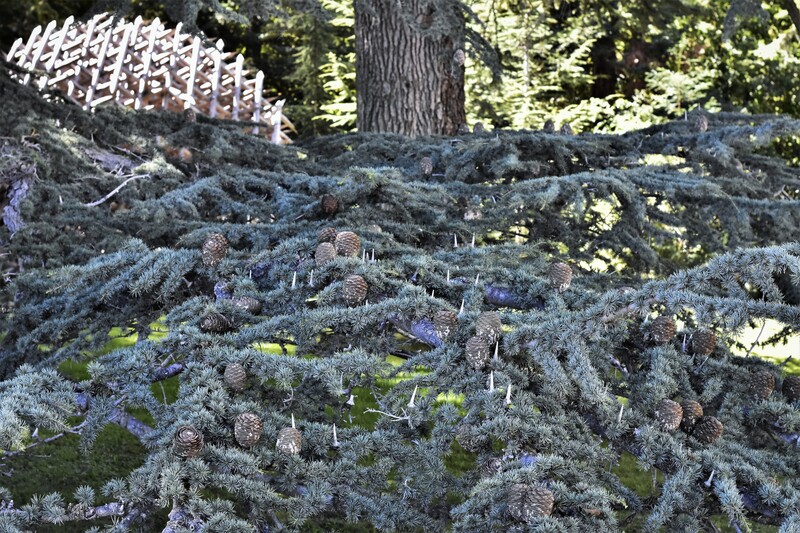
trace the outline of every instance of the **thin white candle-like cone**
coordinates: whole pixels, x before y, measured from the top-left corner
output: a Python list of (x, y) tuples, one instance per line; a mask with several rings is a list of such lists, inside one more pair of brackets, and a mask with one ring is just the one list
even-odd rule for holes
[(494, 379), (493, 371), (490, 372), (489, 383), (489, 392), (493, 392), (495, 390)]
[(291, 283), (291, 288), (294, 289), (296, 285), (297, 272), (295, 271), (293, 274), (292, 285)]
[(412, 394), (412, 396), (407, 406), (411, 408), (411, 407), (415, 407), (415, 399), (417, 392), (418, 388), (419, 387), (415, 385), (415, 388)]
[(292, 412), (291, 417), (292, 428), (295, 428), (295, 421), (293, 413)]
[(509, 383), (507, 387), (506, 396), (504, 401), (506, 406), (509, 406), (511, 403), (511, 384)]

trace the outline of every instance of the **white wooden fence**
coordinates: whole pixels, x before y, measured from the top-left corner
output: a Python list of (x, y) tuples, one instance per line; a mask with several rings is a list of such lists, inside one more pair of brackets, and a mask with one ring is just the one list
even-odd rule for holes
[(6, 55), (6, 60), (32, 73), (16, 75), (23, 84), (34, 83), (40, 89), (57, 89), (67, 98), (88, 110), (107, 102), (137, 109), (162, 109), (172, 111), (191, 109), (206, 116), (253, 122), (252, 132), (258, 134), (263, 130), (274, 144), (291, 142), (285, 130), (295, 131), (293, 125), (281, 112), (285, 101), (263, 97), (264, 74), (259, 71), (250, 79), (240, 54), (228, 62), (233, 54), (224, 52), (221, 39), (214, 46), (206, 47), (201, 37), (181, 32), (181, 25), (169, 30), (157, 19), (145, 24), (140, 17), (129, 23), (106, 14), (99, 14), (85, 23), (75, 23), (71, 16), (58, 28), (55, 22), (35, 28), (26, 42), (18, 38)]

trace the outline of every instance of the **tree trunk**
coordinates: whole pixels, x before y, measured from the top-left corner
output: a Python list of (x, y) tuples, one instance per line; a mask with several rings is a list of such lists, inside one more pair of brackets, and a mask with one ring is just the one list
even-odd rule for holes
[(397, 0), (355, 0), (357, 126), (359, 131), (390, 132), (413, 136), (436, 134), (453, 135), (465, 121), (464, 67), (454, 58), (456, 51), (463, 48), (465, 22), (462, 14), (455, 5), (448, 11), (435, 9), (431, 0), (409, 0), (401, 3)]

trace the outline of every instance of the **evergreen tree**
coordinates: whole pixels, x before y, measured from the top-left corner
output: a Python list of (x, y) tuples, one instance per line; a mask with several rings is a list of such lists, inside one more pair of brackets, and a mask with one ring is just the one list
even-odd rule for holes
[[(341, 527), (342, 520), (381, 530), (485, 530), (588, 531), (713, 529), (718, 516), (742, 530), (760, 522), (790, 533), (800, 527), (798, 380), (791, 375), (800, 321), (800, 176), (786, 161), (800, 124), (789, 118), (731, 114), (699, 115), (623, 135), (565, 135), (526, 130), (414, 139), (390, 134), (349, 134), (279, 147), (241, 132), (237, 125), (208, 119), (102, 109), (91, 115), (56, 101), (47, 101), (2, 74), (0, 87), (8, 120), (2, 122), (3, 241), (10, 259), (0, 346), (0, 445), (7, 460), (75, 433), (88, 448), (111, 423), (123, 427), (147, 448), (141, 466), (107, 484), (20, 500), (6, 489), (0, 496), (0, 530), (23, 532), (66, 522), (148, 531), (267, 531)], [(769, 341), (788, 343), (782, 366), (734, 349), (739, 332), (767, 319), (783, 326)], [(657, 480), (654, 497), (639, 495), (613, 467), (631, 457)], [(138, 333), (137, 343), (105, 354), (102, 350), (115, 328)], [(177, 398), (167, 398), (157, 384), (178, 380)], [(65, 368), (85, 364), (85, 379), (70, 379)], [(148, 337), (155, 321), (168, 330), (162, 338)], [(173, 155), (188, 147), (193, 161)]]

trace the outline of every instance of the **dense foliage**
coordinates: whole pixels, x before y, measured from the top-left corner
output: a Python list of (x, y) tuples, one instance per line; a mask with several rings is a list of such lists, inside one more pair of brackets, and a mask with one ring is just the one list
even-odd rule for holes
[[(46, 439), (78, 435), (87, 448), (116, 424), (137, 437), (147, 451), (143, 462), (126, 475), (95, 486), (18, 501), (10, 491), (0, 493), (0, 527), (5, 531), (35, 530), (43, 524), (89, 520), (116, 530), (141, 526), (145, 531), (265, 531), (352, 525), (383, 530), (456, 530), (615, 531), (627, 528), (697, 530), (720, 518), (745, 531), (752, 523), (773, 524), (788, 533), (800, 527), (799, 449), (800, 413), (792, 360), (781, 366), (732, 350), (742, 329), (772, 319), (782, 327), (770, 339), (796, 358), (800, 310), (800, 172), (785, 162), (800, 124), (790, 118), (733, 114), (700, 115), (620, 135), (572, 135), (526, 130), (413, 140), (393, 135), (351, 134), (317, 138), (283, 148), (211, 119), (104, 109), (90, 115), (56, 100), (49, 102), (1, 75), (0, 90), (9, 119), (0, 124), (4, 228), (10, 284), (3, 292), (6, 309), (0, 328), (0, 445), (5, 456), (33, 452)], [(655, 476), (656, 494), (643, 498), (612, 467), (630, 456)], [(139, 334), (136, 344), (104, 354), (102, 348), (118, 328)], [(684, 420), (677, 410), (692, 400), (702, 405), (704, 418)], [(157, 384), (178, 380), (177, 394), (167, 396)], [(85, 366), (83, 380), (70, 379), (65, 367)], [(160, 339), (147, 337), (153, 322), (168, 330)], [(321, 247), (332, 235), (334, 227), (341, 242)]]

